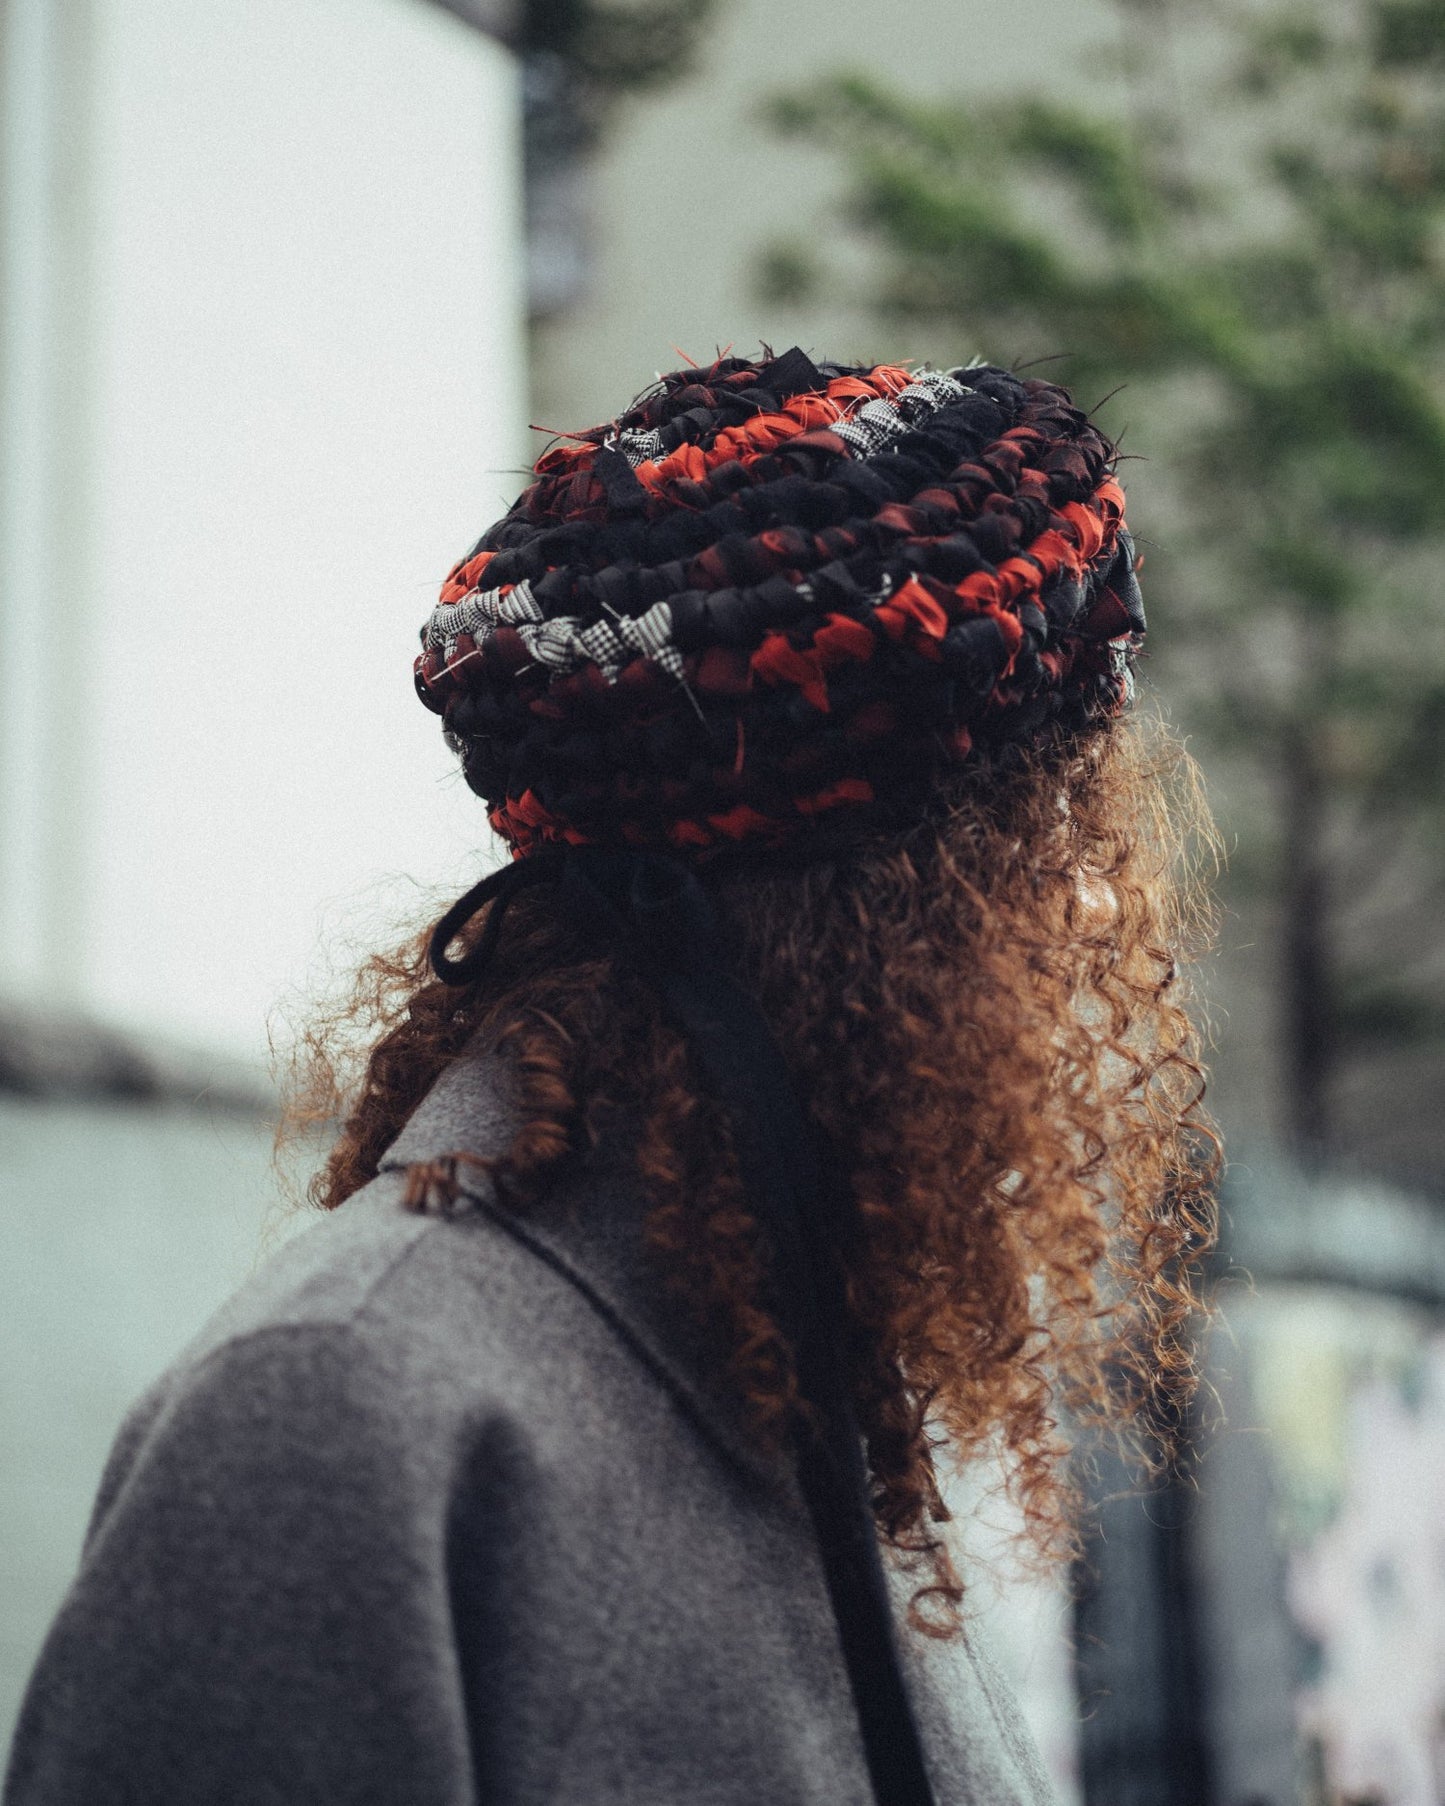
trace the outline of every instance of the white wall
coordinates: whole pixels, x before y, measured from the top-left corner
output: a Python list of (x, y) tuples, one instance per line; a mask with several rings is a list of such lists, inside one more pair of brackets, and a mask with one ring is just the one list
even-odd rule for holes
[(379, 900), (410, 902), (405, 884), (458, 886), (491, 851), (480, 806), (455, 779), (437, 727), (410, 689), (416, 631), (448, 566), (512, 497), (525, 451), (517, 104), (512, 59), (493, 41), (419, 0), (9, 0), (7, 11), (4, 456), (0, 709), (0, 973), (24, 998), (61, 998), (137, 1026), (259, 1052), (272, 1002), (304, 978), (322, 928), (344, 919), (358, 944), (385, 937)]

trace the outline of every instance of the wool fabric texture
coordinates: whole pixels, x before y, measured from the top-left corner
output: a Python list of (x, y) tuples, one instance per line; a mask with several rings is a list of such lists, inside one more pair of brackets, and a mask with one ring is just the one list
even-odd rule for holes
[(520, 856), (545, 843), (669, 849), (700, 859), (734, 846), (777, 846), (910, 811), (948, 769), (1086, 732), (1126, 707), (1145, 623), (1113, 445), (1061, 387), (984, 364), (946, 372), (814, 362), (798, 348), (757, 361), (734, 357), (665, 375), (618, 419), (555, 443), (535, 463), (532, 483), (450, 574), (425, 628), (414, 674), (421, 699), (438, 714), (497, 830)]
[[(760, 1456), (721, 1377), (726, 1357), (648, 1268), (642, 1194), (622, 1149), (517, 1215), (464, 1163), (465, 1195), (447, 1215), (404, 1210), (407, 1168), (464, 1150), (495, 1157), (514, 1135), (507, 1074), (494, 1056), (466, 1056), (447, 1070), (393, 1145), (378, 1179), (261, 1268), (130, 1414), (106, 1471), (80, 1570), (37, 1665), (15, 1740), (4, 1806), (767, 1806), (873, 1806), (853, 1705), (811, 1526), (788, 1469)], [(952, 1806), (1048, 1806), (1053, 1795), (1010, 1693), (973, 1627), (945, 1644), (903, 1629), (903, 1656), (939, 1801)], [(912, 1588), (898, 1572), (899, 1609)]]

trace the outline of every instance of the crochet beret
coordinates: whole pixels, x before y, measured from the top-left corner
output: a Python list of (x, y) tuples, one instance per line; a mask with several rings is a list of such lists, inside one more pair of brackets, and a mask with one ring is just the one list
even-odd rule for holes
[(827, 826), (847, 830), (917, 806), (948, 769), (1085, 734), (1125, 708), (1145, 624), (1112, 444), (1058, 385), (982, 364), (948, 371), (813, 362), (798, 348), (756, 361), (733, 357), (664, 375), (617, 420), (555, 442), (537, 461), (529, 487), (450, 574), (423, 632), (414, 675), (498, 831), (520, 856), (546, 844), (655, 848), (702, 858), (735, 846), (779, 846)]

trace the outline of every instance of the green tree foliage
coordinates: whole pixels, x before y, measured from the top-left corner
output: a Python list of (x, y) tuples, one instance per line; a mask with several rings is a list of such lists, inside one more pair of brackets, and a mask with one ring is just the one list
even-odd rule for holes
[[(774, 126), (829, 148), (846, 171), (847, 215), (873, 277), (865, 305), (910, 342), (1011, 360), (1062, 353), (1057, 369), (1086, 400), (1126, 383), (1110, 414), (1126, 420), (1132, 485), (1148, 495), (1150, 590), (1164, 600), (1156, 675), (1185, 721), (1258, 778), (1259, 823), (1241, 817), (1238, 874), (1259, 876), (1280, 928), (1277, 1015), (1288, 1131), (1302, 1154), (1319, 1153), (1337, 1139), (1340, 1081), (1370, 1061), (1435, 1058), (1445, 1042), (1445, 982), (1434, 925), (1445, 894), (1445, 46), (1445, 0), (1339, 0), (1339, 5), (1193, 0), (1118, 0), (1121, 31), (1099, 105), (1070, 105), (1041, 93), (922, 104), (850, 74), (772, 103)], [(802, 296), (830, 276), (795, 249), (809, 234), (764, 256), (763, 280), (777, 298)]]

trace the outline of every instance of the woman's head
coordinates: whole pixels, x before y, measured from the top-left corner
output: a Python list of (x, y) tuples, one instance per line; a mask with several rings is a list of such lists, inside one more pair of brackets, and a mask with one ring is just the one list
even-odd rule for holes
[[(937, 1588), (955, 1585), (928, 1527), (938, 1505), (930, 1448), (939, 1428), (966, 1454), (1001, 1441), (1038, 1530), (1067, 1525), (1061, 1423), (1092, 1416), (1156, 1429), (1189, 1381), (1190, 1264), (1209, 1239), (1212, 1136), (1199, 1115), (1201, 1076), (1177, 976), (1206, 924), (1191, 862), (1209, 831), (1188, 763), (1157, 723), (1125, 712), (1143, 621), (1110, 445), (1060, 389), (988, 369), (923, 379), (893, 368), (841, 371), (792, 354), (671, 375), (620, 420), (543, 454), (535, 483), (453, 576), (426, 631), (417, 679), (516, 854), (559, 842), (665, 847), (696, 863), (733, 936), (740, 973), (773, 1028), (829, 1155), (858, 1202), (858, 1231), (843, 1251), (855, 1384), (883, 1530), (900, 1546), (932, 1550)], [(495, 1176), (522, 1205), (623, 1121), (652, 1207), (650, 1237), (662, 1277), (722, 1329), (761, 1435), (778, 1434), (795, 1405), (791, 1361), (769, 1311), (760, 1236), (737, 1178), (728, 1128), (654, 994), (536, 888), (519, 895), (485, 975), (460, 989), (428, 976), (424, 941), (371, 965), (364, 989), (381, 1032), (316, 1198), (334, 1206), (364, 1182), (436, 1073), (478, 1036), (513, 1062), (521, 1126)]]

